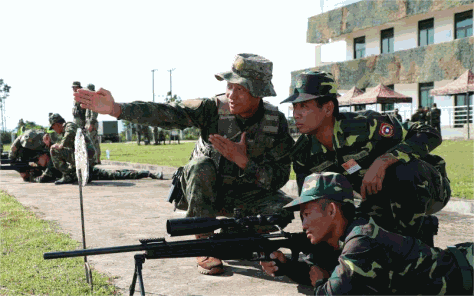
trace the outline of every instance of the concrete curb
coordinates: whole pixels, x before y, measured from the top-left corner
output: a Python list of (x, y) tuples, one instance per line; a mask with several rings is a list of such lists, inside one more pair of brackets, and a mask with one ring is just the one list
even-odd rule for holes
[[(123, 162), (107, 160), (102, 160), (102, 165), (113, 165), (153, 171), (163, 172), (165, 176), (169, 175), (170, 176), (174, 173), (177, 168), (173, 167), (146, 164)], [(448, 203), (443, 210), (445, 211), (454, 212), (461, 214), (474, 214), (474, 200), (468, 200), (452, 197)], [(297, 186), (295, 180), (289, 180), (285, 186), (281, 188), (282, 191), (289, 195), (293, 197), (298, 197), (298, 191)]]

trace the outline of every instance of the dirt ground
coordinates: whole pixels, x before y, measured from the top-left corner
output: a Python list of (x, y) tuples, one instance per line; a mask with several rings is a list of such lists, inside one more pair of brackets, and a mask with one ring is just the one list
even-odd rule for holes
[[(115, 181), (94, 181), (83, 189), (87, 248), (96, 248), (139, 244), (138, 240), (144, 238), (164, 237), (168, 241), (192, 239), (192, 236), (176, 237), (167, 237), (165, 224), (167, 219), (184, 217), (184, 212), (180, 211), (173, 212), (173, 207), (166, 200), (171, 182), (170, 178), (174, 168), (163, 167), (166, 180), (154, 180), (150, 179)], [(175, 259), (147, 260), (143, 266), (144, 283), (147, 295), (294, 295), (310, 293), (285, 277), (273, 278), (264, 274), (256, 262), (244, 261), (225, 261), (225, 273), (220, 276), (207, 276), (197, 273), (195, 257)], [(69, 234), (77, 241), (82, 241), (79, 193), (78, 185), (63, 185), (27, 183), (22, 181), (16, 172), (0, 171), (0, 188), (12, 195), (25, 206), (35, 212), (38, 217), (57, 223), (59, 230)], [(94, 256), (89, 256), (88, 260), (94, 268), (115, 278), (115, 284), (124, 294), (128, 294), (128, 288), (132, 280), (134, 268), (134, 256), (137, 252)], [(437, 215), (441, 223), (439, 234), (434, 242), (438, 248), (462, 242), (474, 240), (473, 228), (474, 215), (464, 215), (443, 211)], [(301, 232), (301, 220), (297, 217), (285, 230), (291, 232)], [(117, 166), (101, 165), (107, 169), (117, 169)], [(137, 291), (135, 295), (139, 295), (137, 284)]]

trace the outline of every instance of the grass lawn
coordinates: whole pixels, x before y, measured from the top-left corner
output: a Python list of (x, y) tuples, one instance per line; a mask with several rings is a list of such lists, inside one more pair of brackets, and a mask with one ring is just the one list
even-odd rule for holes
[(65, 234), (57, 232), (52, 223), (40, 220), (31, 212), (27, 210), (13, 197), (0, 190), (1, 211), (0, 216), (1, 229), (0, 242), (1, 249), (0, 266), (0, 295), (118, 295), (118, 290), (111, 283), (111, 278), (100, 274), (93, 270), (93, 278), (94, 290), (92, 294), (90, 287), (86, 282), (83, 257), (48, 260), (43, 260), (43, 253), (59, 250), (72, 250), (83, 246)]
[[(101, 144), (101, 159), (106, 160), (106, 150), (109, 150), (111, 156), (110, 160), (139, 163), (153, 164), (167, 166), (178, 167), (187, 163), (194, 147), (195, 143), (190, 142), (178, 144), (162, 145), (141, 145), (139, 146), (134, 143), (127, 144), (119, 143)], [(446, 160), (448, 175), (451, 181), (452, 196), (471, 199), (474, 199), (474, 160), (473, 156), (474, 152), (474, 141), (459, 141), (445, 140), (442, 145), (433, 151), (433, 153), (441, 156)], [(290, 179), (295, 180), (295, 175), (292, 170)], [(5, 146), (4, 151), (9, 151), (9, 147)]]
[(447, 173), (451, 183), (452, 196), (470, 199), (474, 199), (474, 141), (448, 141), (443, 141), (443, 143), (432, 152), (444, 158), (447, 164)]

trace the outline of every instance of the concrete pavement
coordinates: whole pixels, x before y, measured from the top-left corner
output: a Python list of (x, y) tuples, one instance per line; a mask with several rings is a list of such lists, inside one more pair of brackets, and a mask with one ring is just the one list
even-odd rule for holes
[[(147, 169), (164, 172), (166, 180), (153, 180), (149, 179), (113, 181), (94, 181), (83, 189), (85, 218), (86, 237), (88, 248), (95, 248), (138, 244), (138, 238), (164, 237), (169, 241), (192, 239), (190, 236), (167, 238), (165, 224), (167, 219), (183, 217), (184, 212), (180, 211), (173, 212), (173, 206), (165, 201), (171, 181), (170, 177), (176, 168), (150, 166), (146, 166)], [(181, 258), (177, 259), (147, 260), (144, 264), (143, 269), (145, 289), (149, 295), (295, 295), (312, 291), (302, 289), (285, 277), (273, 278), (264, 274), (257, 263), (245, 261), (225, 261), (225, 274), (221, 276), (205, 276), (197, 273), (195, 258)], [(25, 183), (15, 171), (0, 171), (0, 188), (13, 196), (26, 207), (35, 212), (38, 217), (56, 223), (60, 231), (70, 234), (73, 239), (82, 242), (79, 196), (78, 185), (64, 185)], [(474, 240), (473, 228), (474, 222), (474, 215), (466, 215), (442, 210), (438, 215), (441, 222), (439, 234), (435, 240), (436, 246), (443, 247), (462, 242)], [(95, 256), (89, 256), (89, 261), (95, 269), (114, 277), (114, 283), (125, 295), (132, 280), (134, 265), (133, 256), (135, 252)], [(298, 216), (285, 230), (292, 232), (301, 231), (301, 223)], [(100, 165), (106, 169), (116, 169), (124, 167), (104, 160), (109, 165)]]

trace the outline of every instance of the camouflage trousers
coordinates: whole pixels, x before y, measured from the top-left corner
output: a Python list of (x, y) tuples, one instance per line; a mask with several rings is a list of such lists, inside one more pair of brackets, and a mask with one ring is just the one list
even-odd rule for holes
[(159, 144), (159, 138), (158, 138), (159, 136), (158, 129), (157, 127), (153, 127), (153, 133), (154, 143), (155, 145)]
[(294, 213), (281, 208), (293, 200), (281, 191), (270, 191), (259, 188), (251, 184), (241, 184), (237, 185), (223, 184), (213, 161), (207, 157), (199, 157), (192, 160), (184, 166), (183, 173), (181, 180), (182, 188), (185, 197), (178, 203), (177, 208), (181, 210), (186, 210), (186, 217), (211, 217), (222, 216), (233, 217), (234, 208), (240, 209), (243, 216), (251, 216), (261, 214), (279, 214), (294, 217)]
[(99, 162), (101, 153), (100, 146), (100, 141), (99, 137), (98, 132), (97, 130), (92, 130), (94, 131), (89, 132), (89, 136), (91, 140), (96, 152), (94, 159), (94, 164), (100, 163)]
[(112, 171), (101, 169), (96, 167), (92, 167), (90, 171), (90, 177), (89, 175), (90, 180), (120, 180), (133, 179), (131, 180), (138, 179), (147, 178), (149, 175), (149, 171), (140, 171), (124, 169), (122, 170), (116, 170)]
[[(441, 175), (436, 168), (424, 161), (416, 159), (407, 163), (396, 163), (388, 168), (383, 183), (382, 190), (376, 194), (367, 196), (367, 199), (361, 203), (359, 210), (372, 216), (377, 224), (387, 230), (407, 236), (413, 236), (422, 240), (429, 244), (431, 244), (420, 238), (424, 227), (429, 232), (429, 227), (433, 227), (433, 233), (437, 230), (437, 217), (427, 216), (434, 214), (441, 210), (448, 202), (451, 196), (451, 192), (449, 180)], [(430, 225), (432, 220), (436, 225)]]
[[(62, 149), (50, 149), (51, 155), (51, 159), (53, 163), (55, 168), (60, 171), (64, 175), (69, 175), (73, 176), (76, 175), (75, 158), (74, 153), (74, 149), (70, 148), (63, 147)], [(95, 156), (95, 149), (91, 146), (87, 147), (89, 164), (93, 164)]]

